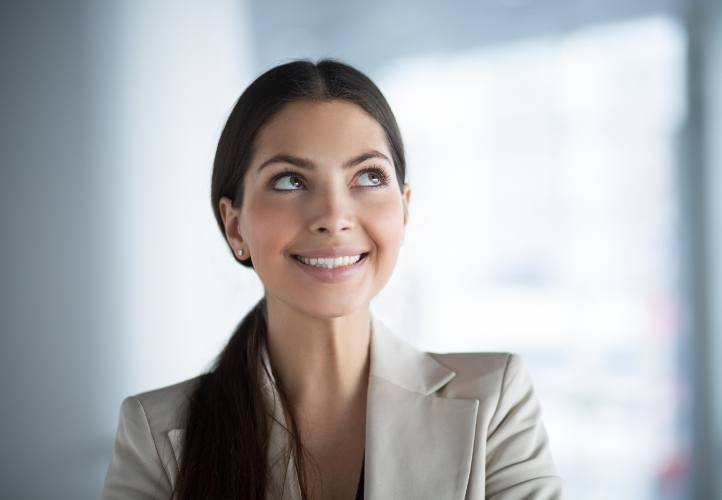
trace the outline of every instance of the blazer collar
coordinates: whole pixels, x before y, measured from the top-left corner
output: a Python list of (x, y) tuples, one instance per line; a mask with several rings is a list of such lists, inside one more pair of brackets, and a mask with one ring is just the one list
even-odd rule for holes
[(387, 381), (401, 388), (422, 394), (427, 395), (438, 390), (455, 377), (456, 373), (440, 363), (427, 353), (418, 350), (397, 336), (392, 330), (372, 314), (370, 375)]
[[(434, 499), (442, 498), (463, 500), (471, 469), (478, 405), (478, 400), (458, 399), (440, 397), (435, 393), (456, 376), (455, 372), (440, 363), (428, 353), (420, 351), (397, 336), (381, 321), (371, 314), (370, 374), (367, 401), (364, 490), (366, 498), (375, 499), (397, 498)], [(267, 456), (270, 469), (270, 481), (266, 499), (301, 500), (293, 456), (287, 456), (288, 437), (286, 432), (287, 420), (272, 382), (275, 378), (265, 346), (261, 356), (270, 374), (270, 378), (263, 373), (262, 387), (272, 406), (272, 415)], [(174, 429), (168, 433), (177, 460), (179, 460), (182, 430)]]

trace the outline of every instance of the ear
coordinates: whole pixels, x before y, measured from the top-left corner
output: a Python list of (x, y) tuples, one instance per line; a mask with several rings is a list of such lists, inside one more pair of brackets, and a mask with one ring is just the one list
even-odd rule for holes
[(402, 198), (403, 198), (404, 222), (404, 226), (406, 226), (408, 222), (409, 216), (409, 206), (411, 199), (411, 188), (408, 183), (404, 183)]
[(404, 228), (401, 241), (402, 246), (405, 238), (405, 233), (406, 227), (408, 223), (409, 217), (409, 206), (411, 198), (411, 188), (408, 183), (404, 183), (402, 195), (403, 209), (403, 220)]
[[(227, 241), (237, 258), (242, 259), (248, 255), (248, 251), (246, 243), (243, 238), (241, 233), (240, 216), (240, 208), (233, 207), (231, 199), (227, 197), (222, 197), (219, 201), (219, 210), (223, 224)], [(239, 257), (236, 252), (240, 249), (244, 249), (244, 257)]]

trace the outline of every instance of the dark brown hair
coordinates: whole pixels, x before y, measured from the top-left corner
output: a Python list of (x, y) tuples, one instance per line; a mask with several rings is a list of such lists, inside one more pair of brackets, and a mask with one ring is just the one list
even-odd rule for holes
[[(267, 317), (265, 296), (243, 318), (211, 369), (200, 377), (199, 382), (190, 395), (186, 413), (182, 460), (174, 491), (174, 500), (228, 500), (233, 499), (264, 500), (269, 477), (266, 459), (271, 413), (260, 386), (262, 372), (261, 351), (266, 341)], [(225, 230), (218, 203), (222, 197), (231, 198), (234, 207), (242, 206), (245, 174), (253, 156), (254, 141), (261, 127), (287, 103), (304, 100), (328, 101), (340, 99), (356, 104), (374, 118), (384, 130), (401, 191), (405, 180), (405, 160), (402, 139), (394, 116), (386, 100), (376, 85), (362, 72), (337, 60), (324, 58), (315, 63), (308, 60), (295, 60), (275, 67), (262, 74), (247, 87), (233, 107), (220, 137), (213, 166), (211, 189), (212, 208), (220, 230), (225, 238)], [(276, 386), (289, 422), (289, 452), (294, 456), (303, 499), (311, 498), (304, 476), (304, 450), (288, 402), (282, 381), (277, 378)], [(253, 267), (251, 260), (239, 260), (229, 245), (229, 249), (236, 260), (244, 266)]]

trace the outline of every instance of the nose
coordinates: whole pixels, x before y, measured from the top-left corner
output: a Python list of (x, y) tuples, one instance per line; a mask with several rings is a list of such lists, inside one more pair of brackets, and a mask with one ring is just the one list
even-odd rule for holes
[(329, 187), (318, 192), (317, 198), (312, 205), (312, 210), (310, 220), (310, 230), (314, 233), (333, 235), (346, 231), (350, 231), (355, 226), (355, 217), (353, 200), (345, 190), (345, 187)]

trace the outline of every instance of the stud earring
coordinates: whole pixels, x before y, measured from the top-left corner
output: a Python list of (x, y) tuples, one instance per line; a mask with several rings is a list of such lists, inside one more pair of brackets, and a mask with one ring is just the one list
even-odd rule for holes
[(239, 256), (242, 256), (243, 254), (243, 249), (238, 249), (237, 252)]

